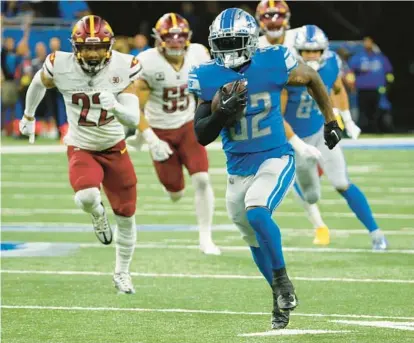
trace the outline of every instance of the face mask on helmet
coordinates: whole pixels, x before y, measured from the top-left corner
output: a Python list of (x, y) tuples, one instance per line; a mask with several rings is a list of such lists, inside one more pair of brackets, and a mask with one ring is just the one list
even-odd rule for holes
[(212, 54), (219, 64), (223, 65), (227, 68), (234, 68), (238, 67), (242, 65), (250, 60), (255, 50), (256, 50), (257, 42), (255, 43), (253, 38), (249, 36), (234, 36), (232, 37), (222, 37), (209, 40)]
[(323, 56), (324, 51), (322, 50), (299, 50), (298, 52), (301, 60), (307, 65), (316, 71), (318, 71), (321, 67), (324, 61)]
[(282, 36), (285, 32), (285, 30), (289, 28), (289, 17), (286, 13), (272, 12), (267, 12), (260, 16), (260, 22), (263, 32), (268, 36), (272, 38), (278, 38)]
[(112, 43), (101, 43), (89, 44), (85, 43), (81, 44), (76, 44), (75, 42), (74, 47), (76, 56), (83, 70), (90, 73), (96, 73), (103, 68), (108, 61), (110, 57), (110, 52)]
[(189, 33), (178, 32), (176, 33), (171, 32), (160, 37), (162, 38), (161, 46), (165, 49), (165, 53), (169, 56), (183, 56), (189, 43), (190, 35)]

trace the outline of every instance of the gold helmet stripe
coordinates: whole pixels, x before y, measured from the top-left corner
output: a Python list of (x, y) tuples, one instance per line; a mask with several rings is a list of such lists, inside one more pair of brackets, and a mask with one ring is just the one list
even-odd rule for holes
[(89, 15), (90, 27), (90, 31), (91, 37), (95, 37), (95, 28), (94, 17), (93, 15)]
[(177, 21), (177, 17), (175, 13), (172, 13), (170, 14), (171, 18), (173, 27), (177, 27), (178, 26)]

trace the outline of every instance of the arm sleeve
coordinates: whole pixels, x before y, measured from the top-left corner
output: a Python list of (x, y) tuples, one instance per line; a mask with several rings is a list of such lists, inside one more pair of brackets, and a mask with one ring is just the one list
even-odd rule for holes
[(218, 111), (211, 113), (211, 102), (205, 102), (200, 104), (196, 110), (194, 121), (194, 127), (196, 136), (198, 141), (201, 145), (205, 146), (212, 142), (217, 138), (225, 124), (227, 117)]
[(44, 86), (40, 75), (41, 71), (39, 70), (35, 75), (27, 91), (25, 100), (26, 106), (24, 112), (27, 116), (34, 117), (35, 112), (46, 92), (46, 87)]
[(139, 123), (140, 120), (139, 101), (137, 96), (133, 94), (129, 93), (122, 93), (117, 96), (118, 102), (115, 107), (115, 115), (121, 124), (130, 127), (136, 127)]

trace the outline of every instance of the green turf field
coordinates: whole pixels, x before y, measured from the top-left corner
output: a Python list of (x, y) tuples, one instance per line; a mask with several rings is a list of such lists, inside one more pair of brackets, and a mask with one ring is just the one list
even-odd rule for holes
[[(1, 154), (2, 242), (48, 242), (62, 253), (66, 247), (72, 249), (68, 255), (41, 257), (2, 257), (2, 341), (12, 343), (74, 343), (78, 342), (109, 343), (172, 343), (335, 342), (414, 342), (414, 151), (346, 150), (351, 179), (364, 190), (389, 241), (391, 251), (384, 253), (372, 253), (368, 234), (350, 212), (344, 200), (323, 180), (323, 199), (320, 205), (324, 218), (332, 230), (331, 244), (327, 249), (312, 246), (313, 233), (293, 194), (289, 194), (274, 215), (282, 230), (286, 261), (301, 303), (293, 313), (289, 330), (278, 331), (283, 337), (268, 336), (272, 305), (270, 289), (259, 275), (247, 249), (227, 218), (224, 199), (226, 182), (224, 155), (218, 151), (210, 151), (211, 175), (216, 197), (215, 225), (228, 224), (218, 227), (214, 235), (216, 242), (223, 250), (223, 256), (203, 256), (197, 249), (198, 233), (187, 228), (195, 223), (191, 183), (186, 191), (186, 197), (176, 204), (171, 203), (159, 185), (147, 153), (133, 153), (133, 158), (139, 182), (137, 224), (146, 224), (138, 235), (138, 243), (132, 266), (136, 295), (117, 295), (111, 281), (114, 262), (114, 248), (100, 245), (92, 232), (88, 231), (89, 218), (75, 207), (67, 175), (66, 157), (64, 153), (24, 154)], [(181, 230), (167, 229), (167, 225), (178, 224)]]

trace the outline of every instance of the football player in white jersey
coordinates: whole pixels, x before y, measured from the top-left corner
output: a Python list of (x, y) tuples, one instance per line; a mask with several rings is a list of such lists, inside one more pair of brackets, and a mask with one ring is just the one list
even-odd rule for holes
[(55, 87), (62, 93), (65, 103), (69, 126), (68, 132), (64, 140), (67, 146), (67, 153), (69, 165), (69, 179), (75, 194), (74, 198), (76, 205), (91, 216), (96, 236), (104, 244), (110, 244), (112, 240), (112, 231), (101, 200), (100, 185), (102, 184), (115, 216), (117, 227), (115, 235), (116, 251), (116, 265), (113, 279), (116, 287), (121, 293), (135, 293), (128, 270), (134, 250), (136, 239), (135, 213), (136, 207), (136, 175), (126, 148), (123, 124), (134, 128), (139, 122), (139, 102), (136, 92), (135, 80), (139, 77), (141, 66), (133, 56), (113, 51), (114, 35), (110, 25), (98, 16), (90, 15), (84, 17), (74, 25), (71, 37), (73, 49), (72, 53), (58, 51), (49, 55), (40, 71), (35, 75), (26, 95), (26, 107), (20, 125), (21, 133), (29, 136), (32, 143), (34, 142), (35, 119), (34, 114), (47, 89)]
[(188, 93), (188, 73), (192, 66), (197, 65), (210, 59), (209, 53), (203, 45), (190, 43), (191, 31), (186, 19), (176, 13), (167, 13), (158, 20), (153, 30), (156, 41), (156, 47), (140, 53), (137, 57), (142, 68), (142, 72), (138, 84), (138, 93), (141, 111), (141, 119), (136, 135), (129, 138), (126, 143), (139, 150), (143, 140), (147, 142), (159, 180), (165, 188), (173, 202), (178, 201), (183, 195), (185, 185), (184, 181), (183, 166), (187, 169), (191, 177), (195, 192), (195, 208), (199, 231), (200, 250), (206, 254), (220, 255), (220, 249), (213, 243), (211, 231), (214, 207), (214, 196), (208, 173), (208, 159), (206, 149), (197, 142), (194, 131), (193, 122), (196, 102), (193, 95)]
[[(285, 1), (263, 0), (258, 4), (256, 11), (256, 19), (259, 23), (263, 34), (259, 39), (259, 47), (263, 48), (268, 46), (280, 44), (289, 48), (293, 48), (296, 35), (299, 29), (290, 29), (290, 24), (289, 22), (291, 15), (290, 9)], [(302, 199), (296, 187), (294, 187), (297, 198), (307, 213), (309, 219), (314, 226), (315, 232), (314, 244), (323, 245), (329, 244), (329, 229), (323, 221), (317, 204), (309, 204)], [(295, 134), (289, 141), (293, 147), (296, 153), (308, 159), (316, 162), (321, 156), (320, 152), (314, 147), (306, 143)]]
[(298, 29), (290, 29), (290, 25), (289, 21), (291, 15), (289, 7), (285, 1), (263, 0), (258, 5), (256, 11), (256, 19), (260, 26), (263, 35), (259, 37), (259, 47), (263, 48), (264, 47), (280, 44), (292, 49), (296, 33)]

